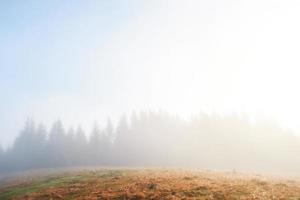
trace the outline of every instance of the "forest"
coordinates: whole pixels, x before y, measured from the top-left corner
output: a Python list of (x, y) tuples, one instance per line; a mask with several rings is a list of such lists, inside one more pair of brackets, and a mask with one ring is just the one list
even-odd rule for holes
[(66, 129), (61, 121), (56, 121), (49, 130), (42, 124), (37, 124), (32, 120), (27, 120), (24, 127), (14, 142), (9, 148), (0, 150), (0, 173), (5, 173), (33, 169), (82, 166), (91, 166), (166, 167), (186, 167), (206, 169), (252, 171), (296, 174), (300, 174), (300, 158), (300, 139), (290, 131), (281, 127), (276, 123), (270, 120), (257, 120), (253, 122), (245, 115), (234, 114), (224, 115), (201, 113), (189, 119), (182, 119), (176, 115), (160, 111), (142, 111), (138, 113), (133, 112), (129, 117), (123, 115), (115, 126), (108, 118), (105, 128), (100, 128), (95, 124), (90, 133), (86, 133), (81, 127)]

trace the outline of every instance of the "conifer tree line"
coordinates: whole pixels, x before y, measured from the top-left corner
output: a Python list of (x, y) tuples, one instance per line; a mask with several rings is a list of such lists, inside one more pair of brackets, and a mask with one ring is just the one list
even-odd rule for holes
[(279, 172), (300, 173), (300, 138), (289, 131), (282, 128), (275, 123), (265, 120), (258, 121), (254, 123), (250, 122), (249, 118), (235, 114), (223, 116), (215, 114), (209, 114), (202, 113), (188, 120), (182, 119), (178, 116), (163, 112), (149, 112), (132, 113), (129, 118), (122, 116), (115, 127), (109, 120), (105, 127), (101, 129), (95, 124), (90, 134), (86, 134), (82, 128), (70, 129), (66, 130), (61, 121), (56, 121), (48, 131), (42, 123), (38, 125), (29, 119), (11, 147), (5, 150), (0, 147), (0, 173), (5, 173), (24, 170), (46, 168), (82, 166), (127, 166), (150, 167), (193, 167), (205, 169), (229, 169), (259, 171), (261, 170)]

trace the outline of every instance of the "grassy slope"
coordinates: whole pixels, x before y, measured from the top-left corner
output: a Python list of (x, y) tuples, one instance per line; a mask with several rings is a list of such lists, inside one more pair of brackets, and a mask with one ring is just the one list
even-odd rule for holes
[(295, 181), (263, 177), (253, 175), (237, 174), (221, 172), (203, 171), (171, 170), (127, 170), (88, 170), (62, 174), (53, 175), (49, 177), (39, 178), (24, 181), (20, 180), (9, 185), (0, 187), (0, 199), (91, 199), (189, 199), (295, 199), (300, 199), (300, 183)]

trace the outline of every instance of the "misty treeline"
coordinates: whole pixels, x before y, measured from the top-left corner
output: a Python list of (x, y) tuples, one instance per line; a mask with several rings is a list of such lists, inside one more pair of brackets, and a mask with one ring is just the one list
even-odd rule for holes
[(29, 119), (23, 129), (15, 140), (12, 146), (5, 150), (0, 149), (0, 172), (5, 173), (13, 171), (42, 168), (84, 166), (118, 166), (175, 167), (192, 167), (214, 169), (227, 169), (297, 173), (300, 172), (300, 139), (287, 130), (283, 129), (275, 123), (267, 120), (262, 120), (252, 123), (247, 116), (234, 114), (223, 116), (215, 114), (200, 114), (188, 120), (182, 119), (177, 116), (163, 112), (142, 112), (133, 114), (128, 118), (124, 115), (115, 126), (108, 120), (106, 126), (100, 129), (96, 124), (89, 135), (80, 128), (66, 130), (61, 121), (56, 121), (48, 131), (43, 124), (37, 125)]

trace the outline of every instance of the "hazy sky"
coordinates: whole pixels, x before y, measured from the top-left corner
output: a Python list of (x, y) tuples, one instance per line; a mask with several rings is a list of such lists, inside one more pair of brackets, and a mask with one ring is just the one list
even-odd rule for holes
[(191, 1), (178, 0), (168, 1), (127, 1), (123, 0), (103, 1), (94, 0), (78, 1), (22, 1), (0, 1), (0, 10), (0, 144), (9, 145), (23, 125), (27, 117), (43, 122), (49, 127), (54, 120), (61, 119), (67, 126), (80, 124), (84, 127), (92, 126), (96, 119), (103, 126), (107, 116), (114, 118), (123, 113), (129, 113), (133, 110), (150, 109), (161, 109), (180, 114), (184, 116), (201, 111), (214, 111), (222, 113), (245, 112), (254, 115), (267, 115), (275, 118), (285, 126), (300, 132), (299, 114), (300, 58), (300, 1), (263, 0), (257, 1), (230, 0), (226, 1), (215, 0)]

